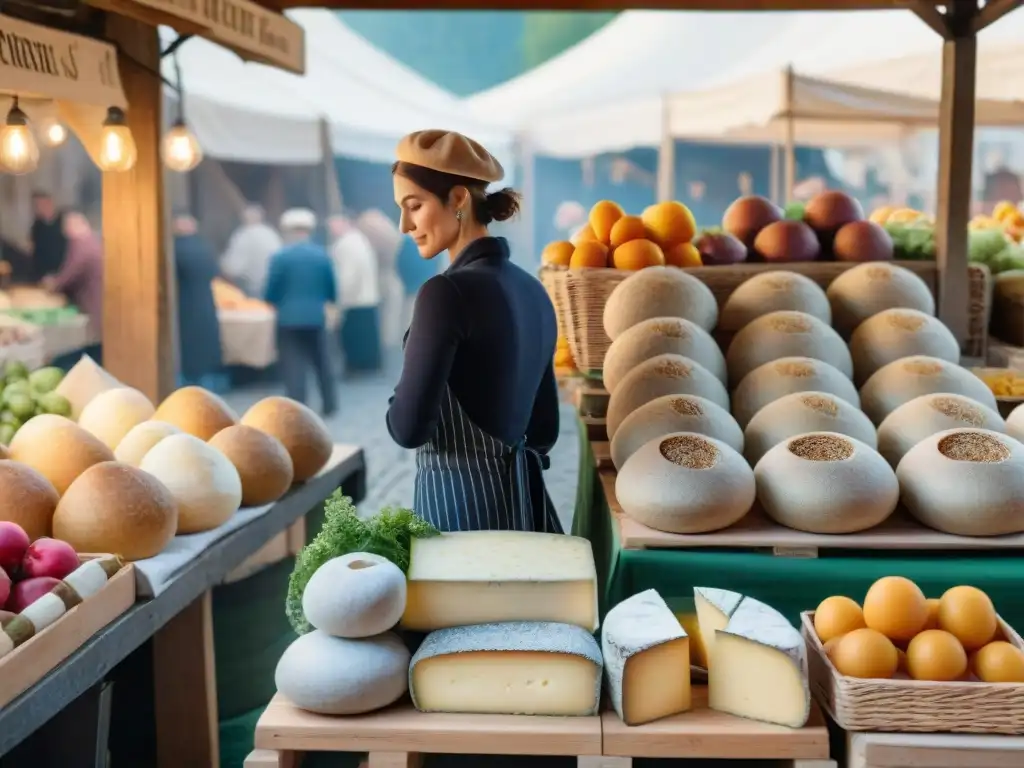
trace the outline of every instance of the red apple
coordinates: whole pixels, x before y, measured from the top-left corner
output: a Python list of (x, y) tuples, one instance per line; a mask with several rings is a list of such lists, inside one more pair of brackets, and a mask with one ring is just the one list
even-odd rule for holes
[(22, 574), (23, 578), (51, 577), (55, 579), (62, 579), (80, 566), (78, 555), (70, 544), (61, 540), (44, 537), (33, 542), (25, 553), (22, 563)]
[(6, 603), (6, 609), (15, 613), (20, 613), (27, 607), (49, 592), (60, 583), (60, 580), (52, 577), (45, 576), (26, 579), (15, 584)]
[(4, 569), (0, 569), (0, 606), (4, 605), (9, 597), (12, 587), (12, 583), (10, 578)]
[(16, 523), (8, 521), (0, 521), (0, 566), (9, 576), (14, 577), (21, 563), (30, 544), (30, 540), (26, 532)]

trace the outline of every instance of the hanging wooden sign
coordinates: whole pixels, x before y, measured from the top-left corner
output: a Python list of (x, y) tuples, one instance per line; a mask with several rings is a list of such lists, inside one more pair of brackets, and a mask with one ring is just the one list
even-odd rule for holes
[(61, 100), (107, 107), (127, 107), (118, 69), (116, 48), (108, 43), (30, 23), (0, 14), (0, 92), (23, 97)]

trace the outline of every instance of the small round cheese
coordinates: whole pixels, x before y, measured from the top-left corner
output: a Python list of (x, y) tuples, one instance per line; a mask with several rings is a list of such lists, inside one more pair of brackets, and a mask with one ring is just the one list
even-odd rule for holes
[(654, 439), (644, 445), (626, 460), (616, 479), (616, 495), (623, 512), (635, 520), (654, 529), (672, 533), (689, 534), (704, 533), (728, 527), (745, 516), (755, 500), (755, 485), (753, 471), (742, 456), (722, 441), (693, 433), (675, 433)]
[(911, 356), (922, 355), (938, 358), (958, 365), (960, 358), (960, 347), (954, 336), (942, 322), (929, 314), (911, 309), (891, 309), (879, 313), (862, 322), (852, 334), (849, 349), (853, 359), (855, 379), (860, 384), (864, 383), (875, 371), (896, 360)]
[(181, 430), (174, 426), (165, 422), (149, 420), (141, 423), (132, 428), (124, 437), (114, 451), (114, 456), (117, 461), (131, 466), (138, 467), (146, 453), (161, 440), (171, 435), (182, 434)]
[(935, 302), (932, 292), (924, 280), (906, 268), (897, 265), (877, 262), (870, 262), (855, 266), (836, 277), (825, 291), (832, 307), (833, 325), (843, 336), (848, 337), (861, 323), (877, 313), (896, 308), (914, 309), (930, 315), (935, 315)]
[(83, 409), (78, 419), (78, 425), (93, 435), (113, 451), (127, 434), (137, 425), (151, 418), (156, 410), (147, 397), (136, 389), (125, 387), (119, 387), (98, 394)]
[(610, 339), (614, 340), (627, 329), (646, 319), (662, 317), (680, 317), (690, 320), (708, 331), (714, 328), (718, 317), (718, 307), (716, 299), (705, 283), (677, 268), (656, 266), (637, 271), (616, 286), (607, 299), (603, 315), (604, 330)]
[(50, 535), (52, 519), (59, 500), (59, 496), (50, 481), (40, 473), (28, 465), (8, 460), (0, 460), (0, 520), (17, 523), (25, 532), (31, 541)]
[(618, 427), (627, 416), (641, 406), (659, 397), (667, 395), (691, 394), (710, 400), (724, 409), (729, 408), (729, 397), (724, 385), (705, 368), (689, 358), (680, 355), (664, 354), (650, 358), (633, 368), (610, 395), (606, 415), (606, 427), (609, 438), (613, 438)]
[(728, 411), (711, 401), (695, 395), (667, 395), (653, 400), (641, 406), (624, 418), (615, 433), (610, 446), (612, 461), (617, 469), (621, 469), (627, 459), (644, 444), (658, 437), (674, 432), (688, 432), (700, 434), (720, 440), (738, 452), (743, 450), (743, 432)]
[(890, 413), (878, 427), (878, 450), (893, 467), (897, 466), (905, 454), (916, 444), (930, 435), (950, 429), (961, 428), (977, 428), (1003, 433), (1008, 431), (1007, 424), (997, 411), (965, 396), (951, 393), (939, 393), (919, 396), (903, 404)]
[(302, 601), (304, 614), (312, 626), (335, 637), (358, 638), (374, 636), (390, 630), (397, 624), (405, 609), (407, 589), (405, 573), (386, 558), (371, 553), (357, 552), (330, 559), (315, 570), (303, 592)]
[(724, 383), (727, 381), (725, 359), (718, 345), (707, 331), (689, 320), (673, 317), (644, 320), (623, 332), (610, 346), (604, 358), (602, 375), (604, 386), (611, 393), (629, 371), (645, 360), (661, 354), (676, 354), (689, 358), (702, 365)]
[(838, 396), (823, 392), (803, 391), (791, 393), (769, 403), (759, 410), (748, 423), (744, 432), (744, 455), (753, 467), (773, 447), (789, 438), (812, 432), (829, 432), (849, 436), (874, 449), (876, 445), (876, 432), (873, 424), (859, 408)]
[(846, 344), (832, 328), (814, 316), (802, 312), (778, 311), (764, 315), (749, 323), (736, 334), (729, 346), (726, 357), (730, 380), (734, 385), (739, 382), (751, 371), (767, 362), (786, 357), (807, 357), (824, 361), (852, 379), (853, 365)]
[(177, 427), (183, 432), (194, 436), (204, 441), (208, 440), (221, 430), (236, 423), (237, 416), (227, 403), (215, 394), (197, 386), (186, 386), (173, 392), (160, 404), (151, 419), (168, 423)]
[(1020, 441), (1024, 442), (1024, 405), (1018, 405), (1010, 413), (1005, 422), (1005, 429), (996, 431), (1004, 431), (1016, 439)]
[(780, 524), (796, 530), (819, 534), (845, 534), (865, 530), (880, 524), (892, 514), (899, 500), (899, 486), (894, 471), (876, 450), (851, 437), (833, 432), (813, 432), (785, 440), (768, 451), (757, 464), (754, 470), (758, 500), (767, 515)]
[(914, 517), (931, 528), (951, 534), (966, 536), (994, 536), (1024, 532), (1024, 445), (1013, 438), (993, 431), (971, 428), (958, 428), (929, 435), (908, 451), (898, 465), (896, 472), (900, 485), (902, 503)]
[(111, 450), (91, 434), (64, 417), (44, 413), (30, 419), (17, 431), (8, 449), (11, 459), (28, 465), (48, 479), (59, 495), (63, 494), (74, 481), (92, 465), (114, 459)]
[(213, 437), (208, 444), (223, 453), (237, 470), (242, 484), (242, 505), (249, 507), (269, 504), (281, 498), (291, 487), (293, 479), (293, 469), (291, 457), (278, 439), (252, 427), (238, 424), (226, 428)]
[(960, 394), (994, 410), (998, 410), (995, 397), (986, 384), (974, 374), (958, 365), (938, 358), (921, 355), (915, 355), (892, 362), (875, 372), (861, 388), (860, 393), (862, 410), (878, 425), (898, 407), (921, 395), (941, 393)]
[(859, 408), (860, 402), (857, 391), (850, 379), (837, 369), (825, 362), (807, 357), (785, 357), (764, 364), (749, 373), (734, 390), (732, 397), (732, 412), (741, 428), (745, 428), (757, 412), (769, 403), (794, 392), (823, 392), (840, 398)]
[(304, 482), (318, 473), (329, 461), (334, 448), (329, 431), (323, 421), (314, 411), (303, 404), (286, 397), (272, 396), (263, 399), (252, 406), (243, 416), (240, 423), (259, 430), (278, 439), (283, 445), (292, 459), (294, 482)]
[(722, 309), (717, 327), (719, 331), (737, 332), (754, 320), (769, 313), (785, 310), (802, 312), (817, 318), (831, 326), (831, 309), (825, 291), (813, 280), (799, 273), (783, 270), (774, 270), (755, 275), (738, 286), (727, 299)]
[(317, 629), (296, 639), (284, 652), (275, 670), (275, 684), (280, 693), (299, 708), (318, 713), (332, 715), (357, 715), (384, 708), (401, 698), (408, 690), (408, 673), (411, 656), (406, 646), (398, 636), (390, 632), (366, 639), (346, 639), (333, 637)]

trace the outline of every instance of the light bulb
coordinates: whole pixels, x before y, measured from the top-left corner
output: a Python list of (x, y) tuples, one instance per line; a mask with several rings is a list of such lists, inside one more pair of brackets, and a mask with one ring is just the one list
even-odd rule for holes
[(127, 171), (133, 168), (137, 159), (137, 148), (130, 129), (126, 123), (124, 113), (120, 108), (112, 107), (108, 109), (107, 119), (103, 123), (100, 140), (100, 150), (98, 163), (102, 171), (117, 172)]
[(41, 134), (44, 143), (50, 147), (56, 147), (62, 145), (65, 141), (67, 137), (67, 130), (60, 122), (54, 119), (49, 119), (43, 122)]
[(200, 146), (194, 135), (183, 121), (179, 120), (170, 129), (164, 137), (162, 144), (162, 154), (164, 163), (168, 169), (181, 173), (189, 172), (198, 166), (204, 157)]
[(0, 130), (0, 167), (9, 174), (20, 175), (30, 173), (36, 169), (39, 159), (39, 150), (28, 124), (27, 115), (18, 107), (16, 99), (7, 116), (6, 122)]

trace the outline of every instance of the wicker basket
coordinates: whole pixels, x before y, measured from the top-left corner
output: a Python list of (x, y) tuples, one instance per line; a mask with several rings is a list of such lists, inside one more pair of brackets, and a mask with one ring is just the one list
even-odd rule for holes
[[(545, 267), (541, 272), (541, 278), (556, 308), (561, 333), (567, 338), (578, 368), (585, 373), (600, 371), (610, 342), (603, 329), (603, 312), (606, 301), (616, 286), (633, 272), (598, 268), (568, 270), (556, 267)], [(826, 288), (837, 275), (857, 265), (849, 263), (827, 262), (782, 264), (741, 264), (726, 266), (688, 268), (684, 270), (706, 283), (721, 305), (740, 284), (756, 274), (781, 268), (801, 273)], [(987, 333), (991, 303), (990, 276), (987, 267), (971, 264), (968, 269), (969, 291), (968, 336), (964, 345), (964, 356), (984, 358), (987, 350)], [(922, 277), (934, 293), (936, 289), (938, 272), (935, 262), (897, 262)]]
[[(1024, 734), (1024, 683), (985, 683), (977, 681), (936, 682), (901, 679), (859, 679), (841, 675), (827, 657), (813, 625), (814, 612), (803, 612), (802, 617), (802, 633), (807, 644), (810, 687), (814, 696), (841, 728), (848, 731), (945, 732), (1002, 734)], [(999, 623), (1005, 639), (1024, 650), (1022, 638), (1000, 616)]]

